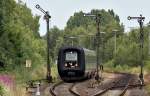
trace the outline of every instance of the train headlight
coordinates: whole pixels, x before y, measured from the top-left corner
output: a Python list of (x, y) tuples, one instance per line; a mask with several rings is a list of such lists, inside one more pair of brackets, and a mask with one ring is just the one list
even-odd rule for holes
[(70, 67), (71, 66), (74, 64), (70, 63)]
[(78, 65), (79, 64), (75, 64), (76, 68)]
[(67, 67), (67, 63), (65, 63), (65, 67)]

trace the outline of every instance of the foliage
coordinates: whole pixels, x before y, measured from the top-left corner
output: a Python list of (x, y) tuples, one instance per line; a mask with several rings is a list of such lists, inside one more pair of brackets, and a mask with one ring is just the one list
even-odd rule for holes
[[(141, 64), (140, 45), (139, 35), (140, 36), (139, 28), (131, 30), (131, 32), (124, 33), (124, 26), (120, 21), (119, 16), (111, 9), (107, 11), (103, 10), (94, 9), (90, 12), (88, 13), (95, 14), (101, 14), (101, 19), (100, 30), (101, 32), (105, 32), (105, 34), (101, 34), (102, 37), (100, 47), (101, 57), (103, 57), (103, 63), (110, 63), (110, 61), (112, 65), (108, 67), (114, 67), (123, 66), (136, 67), (140, 65)], [(51, 56), (56, 58), (52, 58), (54, 59), (58, 58), (57, 57), (57, 51), (56, 51), (60, 46), (69, 45), (79, 46), (94, 50), (95, 50), (95, 35), (97, 31), (96, 28), (96, 23), (93, 17), (85, 17), (83, 12), (81, 11), (79, 12), (75, 12), (73, 16), (71, 16), (67, 22), (67, 25), (64, 30), (60, 30), (56, 27), (52, 28), (51, 31), (52, 40), (51, 45), (51, 49), (52, 51)], [(145, 26), (144, 31), (144, 49), (143, 47), (144, 61), (149, 59), (149, 41), (148, 37), (149, 31), (150, 30), (148, 26)], [(115, 38), (116, 40), (116, 53), (115, 50)], [(115, 34), (113, 30), (118, 30)], [(115, 37), (116, 34), (116, 39)], [(57, 45), (58, 47), (55, 46)]]
[[(34, 70), (35, 79), (41, 74), (38, 69), (45, 70), (42, 66), (46, 67), (46, 35), (41, 38), (38, 31), (39, 29), (39, 20), (40, 16), (33, 16), (30, 9), (25, 4), (21, 3), (17, 3), (13, 0), (1, 0), (0, 3), (0, 61), (0, 66), (5, 65), (7, 72), (8, 70), (12, 71), (12, 70), (16, 72), (16, 78), (24, 78), (25, 81), (32, 78), (30, 72)], [(139, 38), (139, 28), (131, 30), (131, 32), (124, 33), (124, 25), (120, 21), (119, 17), (111, 8), (107, 11), (103, 9), (99, 10), (100, 9), (93, 9), (88, 13), (95, 14), (101, 14), (100, 31), (106, 34), (100, 34), (102, 38), (100, 40), (100, 55), (103, 59), (102, 63), (111, 68), (114, 67), (119, 70), (123, 70), (122, 65), (124, 68), (135, 67), (139, 66), (141, 63), (140, 57)], [(97, 32), (95, 18), (91, 17), (85, 17), (83, 12), (82, 11), (76, 12), (70, 17), (64, 30), (61, 30), (55, 26), (51, 28), (49, 33), (50, 41), (50, 57), (51, 63), (53, 67), (53, 74), (56, 74), (56, 65), (53, 65), (57, 58), (58, 49), (62, 46), (70, 45), (79, 46), (94, 50), (96, 49), (96, 40), (95, 36)], [(145, 25), (144, 32), (144, 48), (143, 53), (145, 63), (146, 61), (146, 65), (149, 69), (150, 56), (149, 55), (149, 36), (148, 38), (150, 27)], [(29, 59), (32, 60), (32, 68), (25, 70), (25, 61)], [(115, 52), (115, 40), (117, 45)], [(115, 30), (119, 30), (115, 33), (113, 31)], [(30, 76), (27, 75), (30, 74)]]
[[(15, 75), (15, 79), (25, 82), (32, 79), (38, 79), (45, 78), (46, 72), (46, 35), (41, 37), (39, 33), (39, 20), (40, 16), (33, 16), (30, 9), (26, 5), (21, 2), (17, 3), (13, 0), (0, 0), (0, 59), (0, 66), (5, 68), (4, 70), (12, 73)], [(132, 72), (129, 68), (133, 68), (135, 72), (140, 71), (136, 68), (141, 64), (140, 50), (139, 45), (140, 47), (139, 38), (139, 28), (131, 30), (130, 32), (124, 33), (124, 25), (120, 21), (119, 17), (111, 8), (107, 11), (103, 9), (99, 10), (100, 9), (93, 9), (88, 13), (95, 14), (101, 14), (100, 31), (106, 34), (100, 34), (102, 38), (100, 40), (100, 55), (103, 60), (104, 68), (106, 67), (110, 70), (118, 71), (122, 70), (123, 71)], [(94, 50), (96, 49), (96, 40), (95, 36), (97, 32), (95, 18), (91, 17), (85, 17), (83, 12), (82, 11), (76, 12), (71, 16), (67, 22), (67, 26), (62, 30), (61, 30), (55, 26), (49, 30), (50, 44), (50, 63), (52, 67), (52, 76), (56, 78), (58, 74), (57, 69), (55, 62), (57, 58), (58, 49), (63, 46), (70, 45), (79, 46)], [(143, 52), (145, 68), (149, 71), (150, 65), (149, 66), (150, 60), (150, 56), (149, 45), (150, 47), (149, 39), (149, 35), (150, 27), (145, 25), (144, 30), (144, 45)], [(32, 68), (25, 68), (26, 60), (32, 60)], [(4, 93), (3, 87), (0, 86), (0, 95)], [(116, 52), (115, 49), (115, 40), (116, 42)], [(113, 31), (115, 30), (119, 30), (115, 33)]]
[(43, 40), (40, 37), (39, 32), (38, 34), (39, 25), (38, 20), (39, 22), (39, 16), (33, 16), (30, 9), (24, 4), (20, 3), (17, 3), (13, 0), (1, 0), (0, 3), (1, 4), (0, 9), (3, 9), (1, 10), (0, 11), (0, 23), (1, 21), (0, 26), (1, 27), (0, 34), (0, 41), (1, 39), (0, 46), (0, 61), (6, 65), (8, 69), (14, 68), (18, 66), (24, 65), (25, 67), (25, 61), (28, 59), (32, 60), (33, 66), (36, 64), (40, 64), (42, 62), (40, 61), (45, 55), (45, 44)]
[(4, 96), (5, 91), (3, 86), (1, 84), (0, 86), (0, 96)]

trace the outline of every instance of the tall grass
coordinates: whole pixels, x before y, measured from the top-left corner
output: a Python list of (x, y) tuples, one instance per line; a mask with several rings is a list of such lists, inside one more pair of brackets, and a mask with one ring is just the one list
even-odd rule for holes
[[(114, 64), (113, 60), (112, 60), (108, 62), (103, 64), (104, 65), (104, 69), (107, 71), (118, 72), (124, 72), (136, 74), (140, 73), (140, 65), (138, 66), (129, 66), (126, 64), (124, 64), (120, 65), (122, 64), (114, 66)], [(145, 62), (144, 66), (143, 70), (144, 68), (144, 73), (150, 72), (149, 68), (150, 70), (150, 61), (149, 64), (146, 64)], [(149, 70), (149, 71), (148, 72), (148, 70)]]
[[(140, 69), (140, 65), (136, 67), (133, 67), (125, 65), (118, 65), (114, 67), (114, 65), (113, 61), (114, 60), (110, 61), (104, 64), (104, 71), (115, 72), (122, 72), (126, 73), (124, 72), (131, 73), (139, 75), (141, 70)], [(145, 61), (144, 64), (144, 68), (143, 66), (144, 71), (144, 75), (145, 75), (149, 74), (150, 76), (150, 61)], [(147, 84), (146, 85), (144, 88), (147, 92), (149, 96), (150, 96), (150, 82)]]
[(3, 87), (1, 83), (0, 85), (0, 96), (4, 96), (5, 95), (5, 91), (4, 86)]
[[(15, 82), (14, 81), (14, 86), (12, 87), (11, 88), (6, 86), (6, 89), (5, 87), (3, 88), (7, 90), (4, 93), (8, 94), (6, 96), (27, 96), (26, 91), (26, 89), (25, 91), (27, 85), (26, 84), (27, 81), (32, 80), (46, 79), (47, 67), (45, 62), (42, 63), (44, 64), (39, 64), (33, 68), (33, 65), (31, 68), (27, 68), (24, 66), (17, 66), (13, 69), (15, 70), (5, 71), (7, 72), (1, 72), (1, 74), (6, 74), (12, 77), (13, 77), (13, 78)], [(52, 77), (56, 79), (53, 81), (57, 81), (58, 74), (57, 70), (57, 66), (56, 64), (52, 64), (51, 73)], [(1, 87), (0, 85), (0, 96), (1, 96), (1, 92), (2, 93), (4, 92), (2, 91), (1, 91)], [(3, 96), (4, 96), (6, 95), (2, 95)]]

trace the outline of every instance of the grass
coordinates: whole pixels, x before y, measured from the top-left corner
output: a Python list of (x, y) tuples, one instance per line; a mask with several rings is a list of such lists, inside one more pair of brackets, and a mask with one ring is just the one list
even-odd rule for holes
[[(145, 68), (144, 69), (146, 70), (145, 74), (148, 75), (150, 75), (150, 62), (145, 62)], [(147, 94), (150, 96), (150, 81), (148, 79), (149, 83), (145, 86), (145, 90), (149, 93)]]
[[(26, 87), (26, 81), (31, 80), (41, 79), (45, 79), (46, 77), (47, 70), (46, 65), (47, 64), (42, 64), (40, 65), (40, 64), (38, 65), (34, 68), (29, 68), (21, 67), (15, 68), (17, 69), (12, 72), (4, 72), (1, 74), (10, 74), (16, 81), (16, 83), (15, 88), (7, 90), (6, 93), (8, 93), (7, 96), (26, 96), (25, 85)], [(126, 72), (135, 74), (139, 74), (140, 72), (140, 67), (131, 67), (124, 65), (126, 66), (117, 65), (119, 66), (114, 67), (111, 61), (105, 64), (104, 65), (104, 71), (109, 71), (109, 73), (111, 69), (112, 72)], [(59, 81), (58, 80), (58, 75), (57, 66), (56, 64), (52, 64), (51, 73), (52, 76), (55, 82)], [(146, 74), (150, 72), (150, 70), (149, 72), (150, 66), (148, 62), (147, 62), (144, 68), (145, 69), (144, 72)], [(149, 92), (150, 95), (150, 85), (148, 85), (144, 88)], [(12, 95), (9, 95), (10, 94)]]
[[(119, 65), (118, 64), (115, 68), (113, 62), (115, 61), (112, 60), (108, 62), (104, 64), (103, 64), (106, 71), (110, 71), (111, 70), (113, 72), (124, 72), (136, 74), (140, 73), (141, 69), (140, 71), (140, 66), (136, 66), (132, 67), (127, 65), (128, 64)], [(149, 71), (150, 67), (150, 62), (149, 61), (145, 61), (143, 69), (144, 69), (144, 74), (150, 73), (150, 69)]]
[(4, 96), (5, 94), (5, 88), (1, 83), (0, 88), (0, 96)]
[[(16, 70), (7, 71), (3, 72), (2, 70), (1, 74), (6, 74), (12, 77), (13, 77), (13, 78), (15, 81), (15, 86), (12, 87), (14, 88), (3, 87), (7, 90), (4, 92), (8, 95), (5, 96), (27, 96), (26, 93), (26, 89), (25, 91), (26, 86), (26, 82), (30, 80), (45, 79), (46, 79), (46, 77), (47, 69), (46, 64), (38, 64), (36, 67), (32, 68), (26, 68), (23, 66), (19, 66), (14, 69)], [(52, 77), (56, 79), (54, 79), (55, 83), (58, 79), (57, 79), (58, 77), (57, 66), (56, 64), (52, 64), (51, 73)], [(4, 96), (6, 95), (1, 95)], [(1, 92), (1, 88), (0, 90)]]
[[(111, 61), (105, 64), (104, 65), (104, 71), (113, 72), (124, 72), (128, 73), (135, 74), (139, 75), (141, 70), (140, 71), (140, 66), (136, 67), (130, 67), (126, 65), (122, 66), (124, 65), (120, 66), (122, 65), (119, 65), (115, 67), (113, 66), (114, 64), (113, 65)], [(144, 71), (144, 73), (143, 71), (144, 75), (145, 75), (149, 74), (150, 76), (150, 62), (145, 62), (144, 65), (144, 69), (143, 67)], [(146, 90), (146, 93), (147, 91), (149, 96), (150, 94), (150, 82), (143, 88)]]
[(145, 86), (145, 90), (147, 90), (149, 96), (150, 94), (150, 83), (149, 85)]

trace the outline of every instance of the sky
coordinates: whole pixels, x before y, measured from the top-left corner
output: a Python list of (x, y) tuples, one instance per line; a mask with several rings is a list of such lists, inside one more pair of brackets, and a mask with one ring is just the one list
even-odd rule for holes
[(66, 23), (70, 16), (71, 16), (76, 12), (82, 11), (86, 13), (91, 11), (91, 9), (103, 9), (107, 10), (109, 9), (113, 9), (116, 14), (119, 15), (121, 21), (125, 26), (125, 31), (129, 31), (131, 28), (139, 26), (138, 25), (137, 20), (130, 20), (132, 21), (127, 20), (127, 17), (130, 16), (138, 16), (141, 14), (146, 18), (144, 22), (146, 25), (150, 20), (150, 0), (21, 0), (26, 3), (29, 8), (31, 9), (33, 14), (36, 15), (41, 15), (40, 22), (40, 27), (39, 31), (41, 35), (44, 35), (46, 32), (46, 24), (43, 18), (43, 13), (36, 9), (34, 5), (39, 4), (44, 10), (49, 11), (50, 14), (52, 18), (51, 17), (50, 27), (56, 26), (61, 29), (65, 29), (64, 28), (66, 25)]

